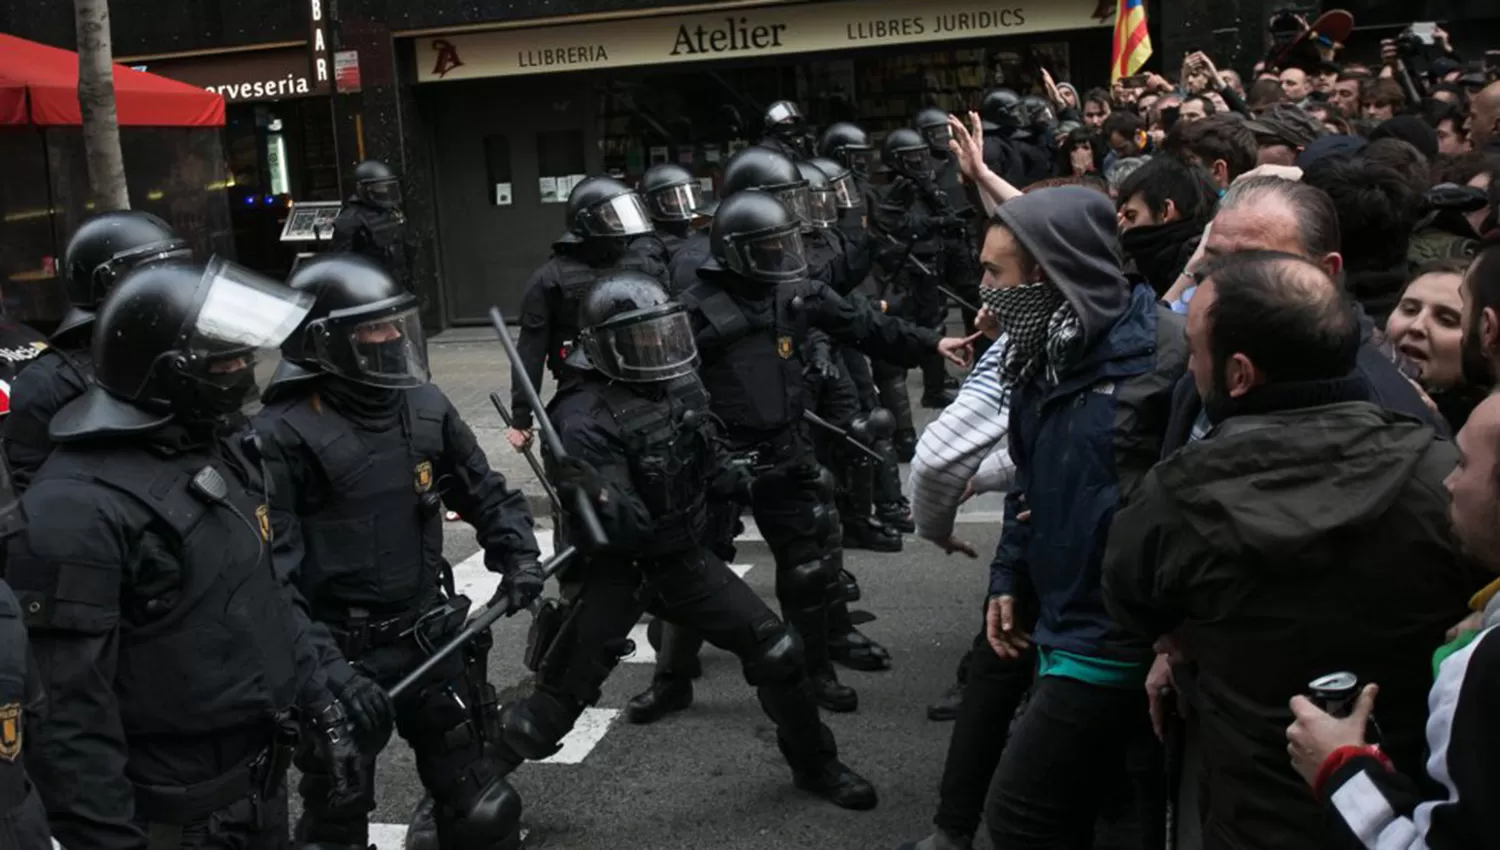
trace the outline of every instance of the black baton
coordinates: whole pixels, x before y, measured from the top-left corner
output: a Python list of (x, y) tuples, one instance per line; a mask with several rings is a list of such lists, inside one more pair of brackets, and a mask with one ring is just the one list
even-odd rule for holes
[(962, 298), (950, 289), (939, 284), (936, 288), (940, 293), (953, 301), (964, 310), (977, 314), (981, 310)]
[[(528, 444), (522, 447), (521, 451), (528, 462), (536, 477), (543, 487), (555, 511), (561, 514), (561, 507), (558, 495), (548, 479), (541, 464), (535, 456), (532, 447)], [(502, 399), (498, 392), (491, 392), (489, 398), (493, 406), (508, 428), (515, 430), (513, 420)]]
[(853, 447), (877, 461), (883, 463), (885, 459), (883, 455), (863, 443), (844, 430), (829, 422), (810, 410), (804, 410), (804, 418), (811, 423), (843, 439)]
[[(503, 314), (498, 307), (491, 307), (489, 314), (491, 322), (510, 360), (514, 379), (523, 389), (527, 402), (531, 407), (535, 422), (554, 458), (560, 460), (568, 456), (542, 404), (536, 389), (525, 372), (517, 349), (508, 332)], [(608, 545), (607, 537), (588, 495), (580, 491), (575, 496), (574, 512), (593, 545), (601, 548)]]
[[(392, 701), (411, 688), (439, 664), (481, 633), (485, 632), (499, 619), (514, 613), (502, 605), (494, 605), (472, 620), (458, 635), (438, 649), (420, 665), (391, 688), (387, 693)], [(576, 547), (570, 546), (557, 554), (548, 562), (544, 572), (544, 580), (554, 575), (561, 567), (578, 554)]]

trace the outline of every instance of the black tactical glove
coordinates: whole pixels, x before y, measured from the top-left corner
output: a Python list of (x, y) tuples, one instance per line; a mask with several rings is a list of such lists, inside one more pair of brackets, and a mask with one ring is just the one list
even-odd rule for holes
[(576, 492), (581, 492), (593, 502), (599, 502), (604, 489), (603, 479), (596, 468), (587, 462), (573, 457), (565, 457), (556, 462), (555, 483), (559, 493), (566, 496), (571, 500)]
[(362, 795), (363, 786), (367, 779), (365, 758), (354, 741), (353, 727), (339, 701), (333, 701), (312, 717), (315, 751), (328, 776), (327, 806), (335, 809), (357, 803)]
[(352, 727), (357, 742), (362, 752), (374, 755), (384, 747), (391, 734), (394, 721), (394, 710), (391, 700), (383, 689), (371, 679), (361, 675), (356, 675), (338, 692), (338, 702)]
[(491, 606), (502, 605), (509, 615), (525, 609), (541, 595), (545, 584), (545, 577), (540, 564), (534, 561), (527, 561), (515, 565), (506, 571), (495, 594), (487, 605)]
[(736, 464), (725, 464), (711, 480), (709, 491), (710, 495), (723, 501), (748, 506), (752, 501), (752, 486), (754, 482), (754, 474), (747, 466)]

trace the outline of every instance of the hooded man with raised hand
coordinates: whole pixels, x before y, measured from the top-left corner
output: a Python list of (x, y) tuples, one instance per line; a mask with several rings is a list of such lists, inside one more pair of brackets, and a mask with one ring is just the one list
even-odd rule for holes
[[(1087, 188), (1058, 187), (1015, 198), (999, 208), (983, 243), (981, 298), (1008, 337), (999, 370), (1011, 393), (1009, 444), (1017, 481), (1006, 498), (1005, 527), (992, 566), (986, 629), (991, 646), (1002, 657), (1015, 657), (1034, 642), (1039, 652), (1039, 678), (1030, 702), (1016, 723), (991, 788), (986, 815), (994, 846), (1010, 848), (1053, 847), (1088, 841), (1101, 806), (1113, 790), (1110, 779), (1123, 773), (1128, 751), (1146, 756), (1130, 763), (1152, 765), (1155, 753), (1142, 686), (1152, 658), (1149, 644), (1121, 633), (1104, 609), (1099, 572), (1113, 514), (1159, 456), (1173, 383), (1185, 372), (1187, 356), (1182, 320), (1158, 302), (1149, 285), (1129, 283), (1118, 260), (1115, 211), (1107, 198)], [(1140, 777), (1143, 801), (1159, 797), (1160, 778)], [(1157, 812), (1141, 812), (1142, 829), (1160, 829)]]

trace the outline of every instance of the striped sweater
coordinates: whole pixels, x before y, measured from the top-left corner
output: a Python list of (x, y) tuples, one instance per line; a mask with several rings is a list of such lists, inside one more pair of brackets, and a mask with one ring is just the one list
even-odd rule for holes
[(973, 479), (976, 493), (1009, 489), (1015, 473), (1006, 445), (1009, 419), (1008, 396), (1000, 382), (999, 369), (1006, 341), (1003, 336), (990, 347), (965, 380), (955, 400), (924, 430), (911, 465), (909, 488), (912, 495), (912, 509), (918, 535), (925, 539), (946, 540), (951, 536), (964, 488)]

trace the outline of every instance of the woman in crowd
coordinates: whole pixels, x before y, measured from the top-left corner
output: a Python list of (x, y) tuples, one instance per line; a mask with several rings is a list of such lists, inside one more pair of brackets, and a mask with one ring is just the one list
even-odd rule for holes
[(1456, 433), (1463, 426), (1473, 408), (1482, 400), (1484, 393), (1473, 388), (1464, 380), (1462, 365), (1462, 303), (1461, 288), (1467, 262), (1459, 260), (1438, 260), (1422, 266), (1405, 286), (1386, 326), (1387, 338), (1395, 353), (1416, 371), (1416, 377)]

